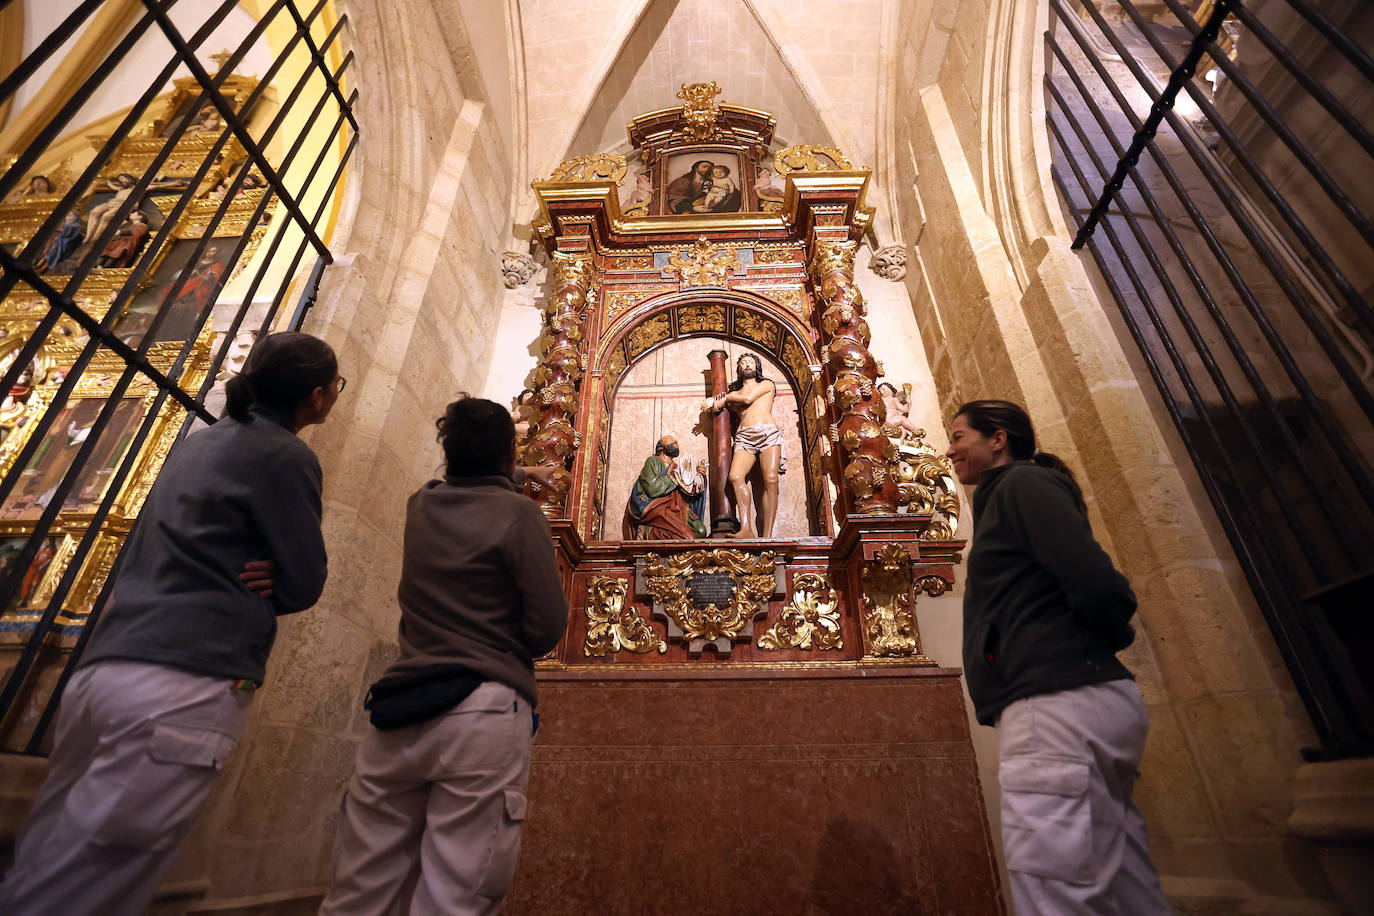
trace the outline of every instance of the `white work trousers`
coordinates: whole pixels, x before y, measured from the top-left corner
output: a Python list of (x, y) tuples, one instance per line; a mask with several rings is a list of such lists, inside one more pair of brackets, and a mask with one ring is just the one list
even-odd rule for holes
[(335, 849), (332, 885), (320, 911), (322, 916), (391, 916), (395, 914), (494, 914), (513, 883), (525, 813), (532, 735), (532, 708), (510, 686), (487, 680), (452, 711), (424, 723), (387, 731), (369, 730), (358, 752), (355, 772), (345, 796)]
[(1123, 679), (1023, 699), (1006, 706), (997, 724), (1004, 847), (1016, 916), (1058, 916), (1063, 913), (1099, 916), (1157, 916), (1170, 913), (1150, 858), (1144, 820), (1131, 795), (1149, 726), (1147, 711), (1135, 681)]
[(0, 887), (0, 912), (12, 916), (133, 916), (144, 913), (205, 802), (223, 764), (242, 734), (252, 694), (232, 689), (232, 680), (199, 676), (165, 666), (108, 660), (77, 671), (62, 696), (55, 743), (46, 779), (19, 834), (14, 865)]

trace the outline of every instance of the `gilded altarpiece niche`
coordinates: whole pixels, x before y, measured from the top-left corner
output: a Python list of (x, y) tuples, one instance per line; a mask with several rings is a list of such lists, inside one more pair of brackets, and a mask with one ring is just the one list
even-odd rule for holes
[[(123, 139), (89, 184), (62, 210), (76, 179), (91, 160), (90, 153), (40, 165), (22, 188), (0, 203), (0, 244), (13, 254), (24, 250), (46, 221), (57, 225), (33, 263), (38, 273), (134, 349), (143, 348), (154, 370), (176, 374), (178, 386), (194, 396), (205, 380), (216, 342), (209, 316), (224, 287), (244, 269), (268, 231), (274, 203), (265, 181), (212, 106), (196, 107), (199, 85), (191, 78), (176, 81), (150, 121)], [(97, 439), (9, 606), (0, 610), (0, 645), (20, 646), (39, 618), (105, 502), (110, 506), (56, 619), (54, 634), (60, 647), (74, 641), (171, 446), (184, 426), (185, 410), (140, 373), (111, 401), (128, 364), (123, 357), (102, 346), (81, 366), (90, 336), (66, 316), (53, 326), (0, 405), (0, 474), (18, 474), (0, 510), (0, 569), (8, 573), (55, 496), (76, 454), (94, 435)], [(0, 304), (0, 372), (8, 370), (49, 309), (48, 299), (21, 282)], [(245, 118), (271, 112), (245, 109), (259, 83), (252, 77), (229, 75), (222, 82), (222, 94)], [(22, 467), (17, 465), (42, 417), (52, 421)], [(108, 136), (90, 135), (91, 151), (105, 147)], [(152, 177), (145, 174), (163, 152), (166, 158)], [(59, 391), (74, 372), (77, 376), (65, 396)], [(96, 433), (97, 419), (103, 412), (110, 416)], [(129, 466), (117, 485), (117, 468)], [(148, 178), (135, 200), (136, 184)]]
[(869, 173), (839, 150), (822, 144), (774, 145), (776, 122), (769, 112), (728, 103), (718, 82), (683, 85), (677, 105), (642, 115), (629, 124), (630, 151), (579, 155), (533, 185), (540, 207), (532, 227), (554, 265), (577, 262), (579, 273), (551, 269), (539, 368), (528, 380), (535, 404), (556, 404), (533, 422), (521, 462), (548, 467), (560, 493), (538, 493), (565, 562), (573, 614), (564, 644), (540, 666), (691, 666), (713, 662), (769, 666), (926, 666), (914, 611), (918, 600), (950, 588), (962, 543), (954, 539), (960, 510), (948, 464), (927, 442), (921, 425), (909, 415), (909, 387), (884, 378), (881, 341), (873, 341), (854, 273), (855, 253), (868, 236), (874, 211), (865, 202)]

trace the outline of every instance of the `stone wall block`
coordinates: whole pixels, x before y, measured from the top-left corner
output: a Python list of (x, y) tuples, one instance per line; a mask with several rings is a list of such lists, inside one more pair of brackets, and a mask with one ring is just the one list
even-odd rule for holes
[(1136, 803), (1147, 812), (1151, 835), (1163, 834), (1176, 839), (1219, 837), (1219, 829), (1199, 775), (1197, 762), (1172, 708), (1166, 705), (1151, 705), (1149, 709), (1150, 721), (1146, 747), (1140, 768), (1141, 775), (1134, 792)]
[(1132, 580), (1140, 603), (1139, 613), (1145, 625), (1161, 669), (1174, 701), (1200, 699), (1210, 694), (1238, 691), (1267, 691), (1275, 688), (1270, 669), (1254, 646), (1254, 636), (1237, 613), (1235, 605), (1216, 599), (1229, 593), (1231, 583), (1224, 572), (1215, 567), (1215, 561), (1200, 559), (1191, 563), (1179, 561), (1143, 579)]
[(366, 661), (371, 634), (356, 624), (327, 613), (311, 610), (280, 618), (278, 638), (282, 646), (273, 654), (262, 696), (254, 699), (265, 707), (261, 714), (273, 723), (287, 723), (334, 732), (346, 730), (352, 717), (352, 709), (361, 700), (356, 691), (355, 673)]
[(238, 793), (233, 810), (224, 828), (225, 839), (260, 843), (307, 834), (338, 804), (353, 768), (355, 743), (345, 738), (282, 725), (264, 724), (258, 731), (249, 750), (244, 787), (251, 786), (254, 791)]
[(1281, 699), (1274, 693), (1249, 692), (1219, 696), (1213, 695), (1183, 704), (1181, 712), (1186, 731), (1201, 763), (1226, 834), (1235, 838), (1272, 836), (1282, 832), (1292, 809), (1291, 787), (1298, 760), (1296, 736), (1289, 725)]

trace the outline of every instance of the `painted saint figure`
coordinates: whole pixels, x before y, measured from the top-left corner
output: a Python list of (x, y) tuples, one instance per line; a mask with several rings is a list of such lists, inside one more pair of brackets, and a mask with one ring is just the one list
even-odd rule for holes
[(69, 211), (50, 240), (36, 266), (40, 273), (48, 273), (57, 269), (60, 263), (71, 257), (84, 240), (84, 228), (81, 220), (75, 211)]
[(102, 252), (99, 261), (100, 266), (107, 268), (124, 268), (130, 266), (141, 248), (149, 230), (144, 211), (134, 210), (120, 227), (115, 236)]
[(654, 455), (647, 459), (633, 488), (626, 509), (622, 529), (625, 540), (662, 540), (704, 538), (708, 535), (704, 522), (706, 465), (704, 460), (697, 463), (694, 473), (679, 468), (677, 462), (680, 452), (677, 440), (669, 433), (658, 440)]
[[(776, 392), (776, 384), (763, 376), (759, 356), (746, 352), (737, 359), (737, 377), (726, 394), (707, 399), (702, 407), (715, 413), (727, 408), (739, 414), (739, 424), (734, 437), (734, 449), (729, 475), (729, 480), (742, 526), (739, 537), (771, 537), (777, 513), (782, 446), (782, 433), (771, 415)], [(761, 465), (763, 480), (762, 506), (756, 517), (747, 479), (756, 462)]]

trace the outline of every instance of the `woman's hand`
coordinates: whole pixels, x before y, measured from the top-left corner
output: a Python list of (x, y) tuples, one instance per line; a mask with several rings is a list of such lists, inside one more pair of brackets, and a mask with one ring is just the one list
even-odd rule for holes
[(275, 563), (272, 559), (248, 561), (236, 578), (250, 590), (257, 593), (260, 597), (267, 598), (271, 596), (274, 585)]

